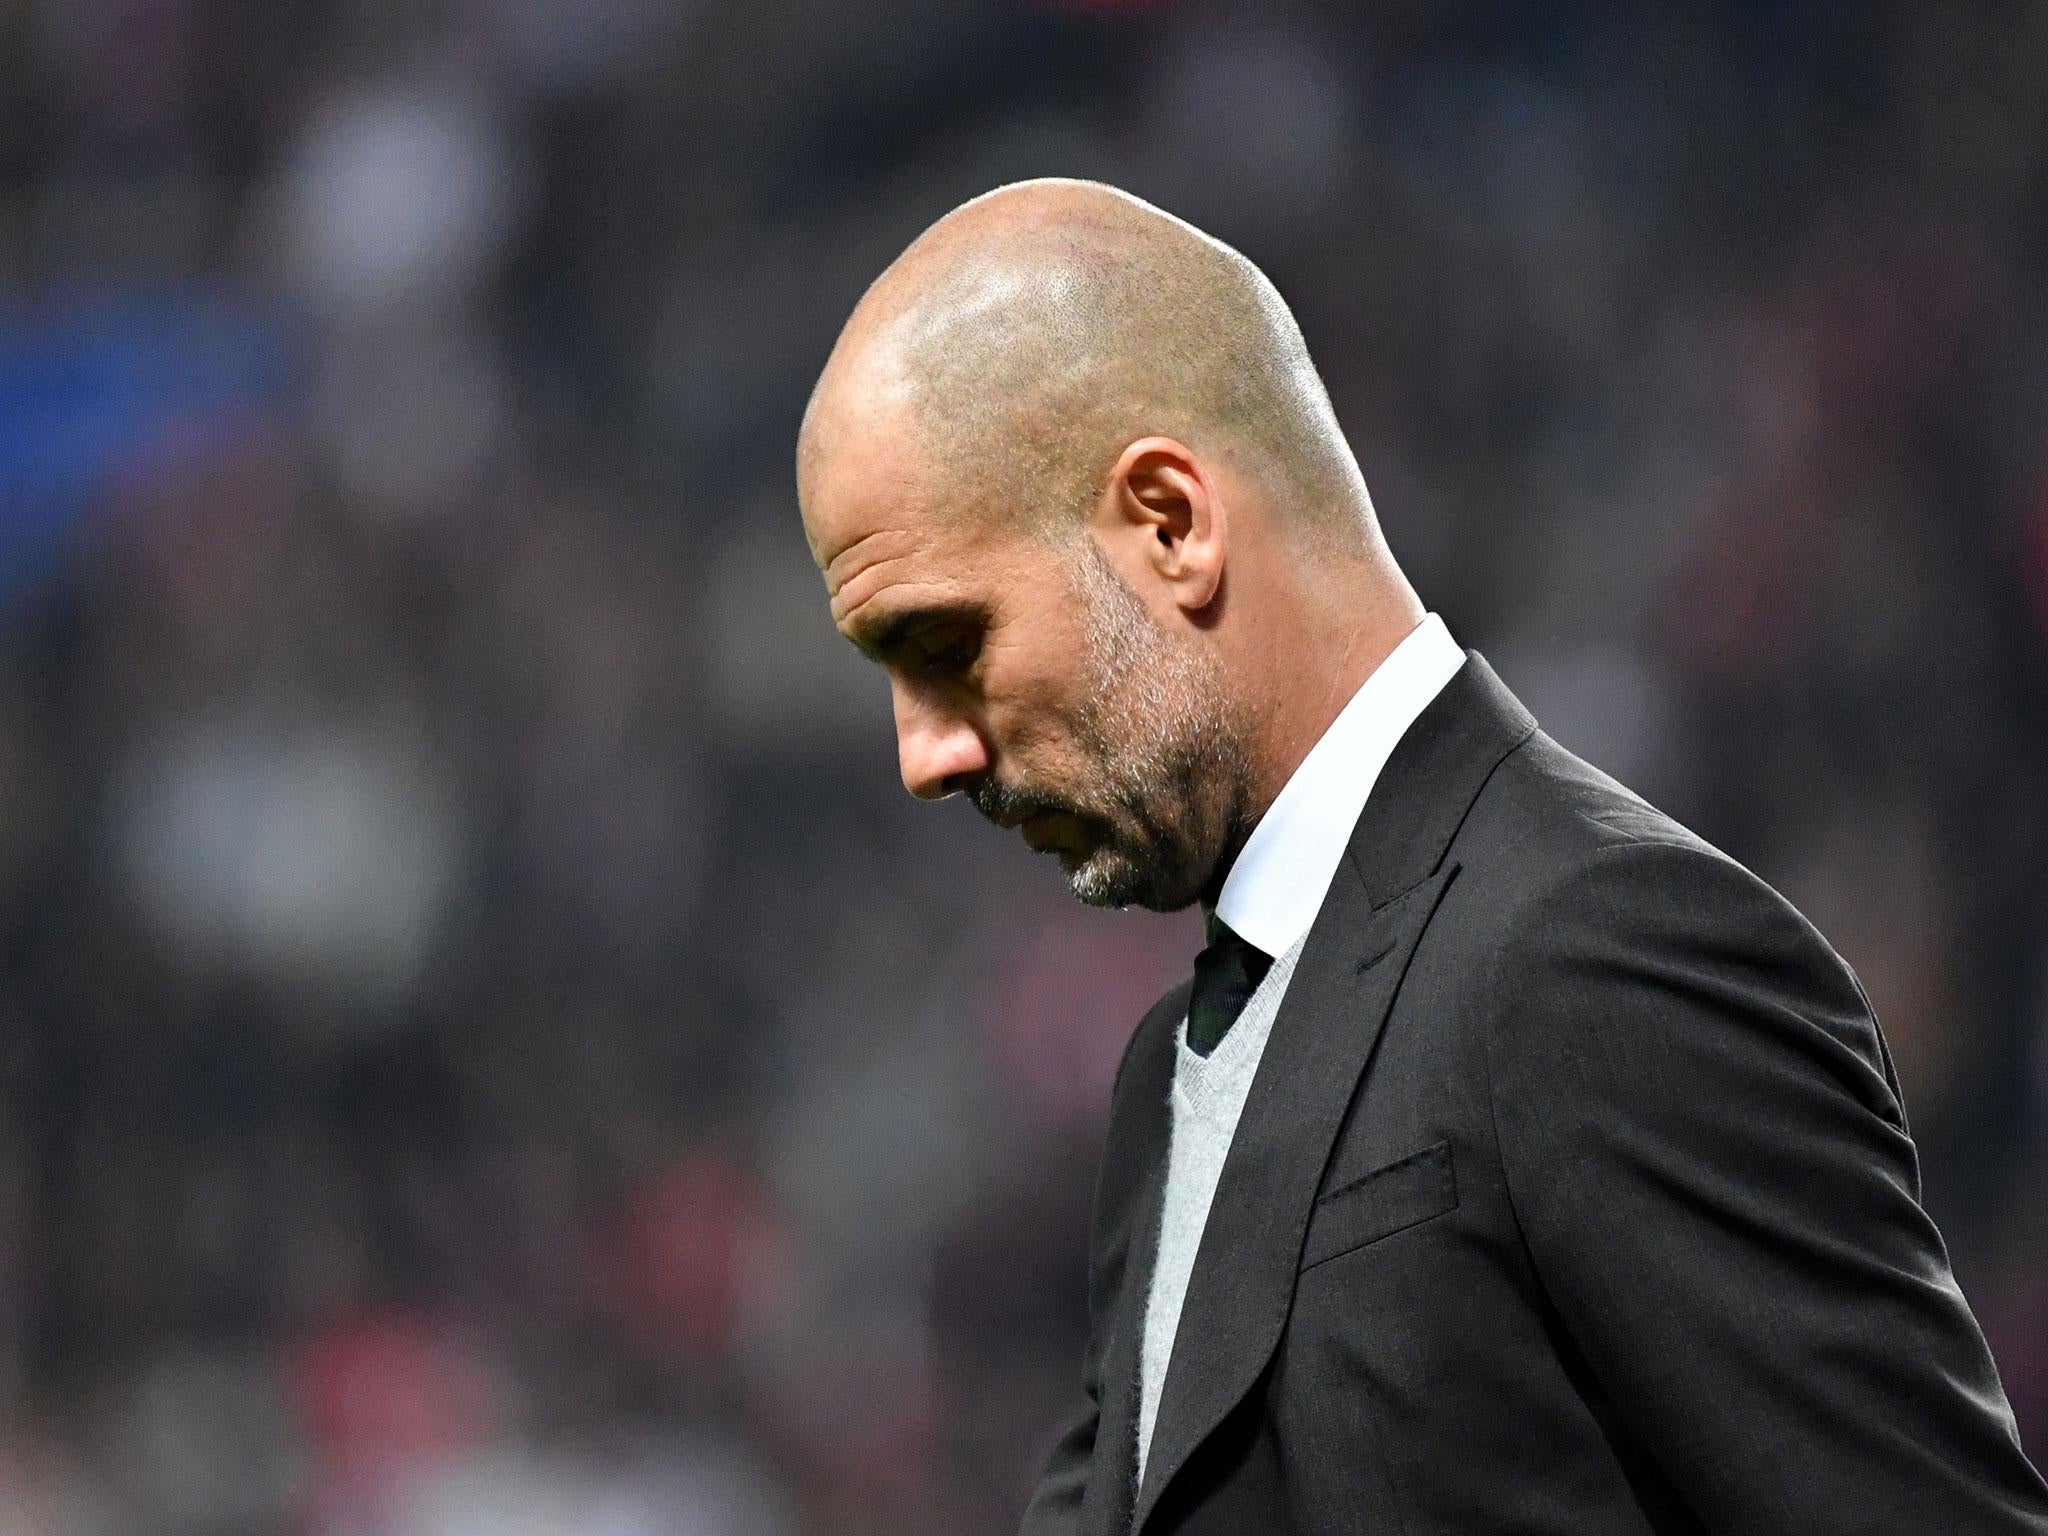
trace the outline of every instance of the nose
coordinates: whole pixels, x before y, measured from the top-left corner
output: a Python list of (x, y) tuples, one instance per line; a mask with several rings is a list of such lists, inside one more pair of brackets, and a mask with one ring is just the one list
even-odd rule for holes
[(990, 758), (979, 731), (969, 717), (900, 682), (893, 692), (901, 777), (910, 793), (923, 800), (938, 800), (962, 788), (964, 779), (987, 770)]

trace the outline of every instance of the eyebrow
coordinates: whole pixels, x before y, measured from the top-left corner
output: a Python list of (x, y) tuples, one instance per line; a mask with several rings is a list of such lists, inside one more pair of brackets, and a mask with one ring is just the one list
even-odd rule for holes
[(857, 622), (847, 633), (847, 638), (870, 659), (881, 663), (913, 634), (941, 624), (959, 622), (986, 625), (987, 609), (979, 603), (954, 602), (904, 608), (869, 623)]

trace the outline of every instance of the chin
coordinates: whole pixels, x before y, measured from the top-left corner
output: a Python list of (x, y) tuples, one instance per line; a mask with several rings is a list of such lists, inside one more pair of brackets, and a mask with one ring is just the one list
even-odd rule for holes
[(1074, 859), (1062, 854), (1062, 865), (1073, 895), (1088, 906), (1118, 910), (1134, 906), (1161, 913), (1180, 911), (1193, 903), (1199, 894), (1200, 882), (1172, 879), (1169, 872), (1154, 865), (1150, 867), (1111, 847), (1100, 847), (1088, 854)]

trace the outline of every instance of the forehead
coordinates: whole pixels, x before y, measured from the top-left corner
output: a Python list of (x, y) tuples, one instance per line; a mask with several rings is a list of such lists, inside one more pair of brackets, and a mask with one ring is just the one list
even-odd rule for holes
[(948, 571), (965, 577), (980, 554), (979, 519), (950, 504), (898, 399), (865, 392), (849, 400), (844, 393), (810, 426), (799, 471), (799, 495), (807, 538), (838, 615), (843, 604), (856, 604), (865, 588), (903, 578), (913, 566), (927, 579)]
[(892, 618), (918, 610), (988, 604), (989, 595), (1002, 586), (1010, 566), (1000, 544), (978, 529), (978, 519), (945, 516), (906, 505), (900, 512), (878, 507), (874, 516), (835, 527), (833, 541), (817, 547), (834, 621), (850, 633), (872, 633)]
[(835, 622), (857, 640), (897, 617), (937, 607), (974, 608), (993, 613), (1012, 588), (1038, 585), (1021, 530), (978, 495), (1015, 493), (1012, 488), (978, 483), (950, 465), (953, 457), (934, 438), (931, 411), (894, 341), (886, 337), (834, 359), (807, 419), (799, 465), (799, 493), (806, 533), (815, 562), (825, 579)]
[(807, 538), (818, 567), (828, 572), (836, 559), (870, 533), (893, 522), (902, 523), (929, 498), (922, 482), (920, 445), (912, 428), (906, 385), (900, 377), (882, 377), (878, 368), (864, 356), (844, 365), (835, 356), (802, 425), (798, 463), (798, 493)]
[(957, 541), (956, 519), (941, 515), (910, 451), (893, 433), (873, 433), (827, 438), (813, 448), (800, 477), (800, 498), (806, 534), (814, 558), (836, 602), (840, 590), (872, 567), (921, 553), (935, 556)]

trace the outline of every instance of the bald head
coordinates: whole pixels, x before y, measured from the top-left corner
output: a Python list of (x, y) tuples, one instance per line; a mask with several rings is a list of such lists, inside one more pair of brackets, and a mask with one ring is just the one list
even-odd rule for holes
[(1294, 319), (1272, 284), (1241, 254), (1142, 200), (1101, 184), (1047, 179), (1005, 186), (961, 206), (923, 233), (869, 289), (843, 331), (807, 410), (799, 451), (800, 481), (840, 444), (888, 433), (915, 457), (937, 498), (954, 511), (982, 514), (1037, 532), (1073, 529), (1125, 445), (1147, 435), (1165, 435), (1230, 464), (1265, 490), (1273, 506), (1324, 548), (1367, 545), (1373, 537), (1370, 502)]
[(1097, 904), (1178, 908), (1214, 890), (1255, 821), (1340, 709), (1424, 612), (1379, 536), (1369, 500), (1293, 319), (1270, 283), (1240, 254), (1140, 200), (1098, 184), (1047, 180), (1006, 187), (962, 206), (923, 234), (869, 289), (840, 337), (806, 412), (797, 468), (805, 526), (840, 632), (887, 671), (904, 784), (927, 799), (967, 793), (983, 814), (1060, 859), (1075, 895)]

